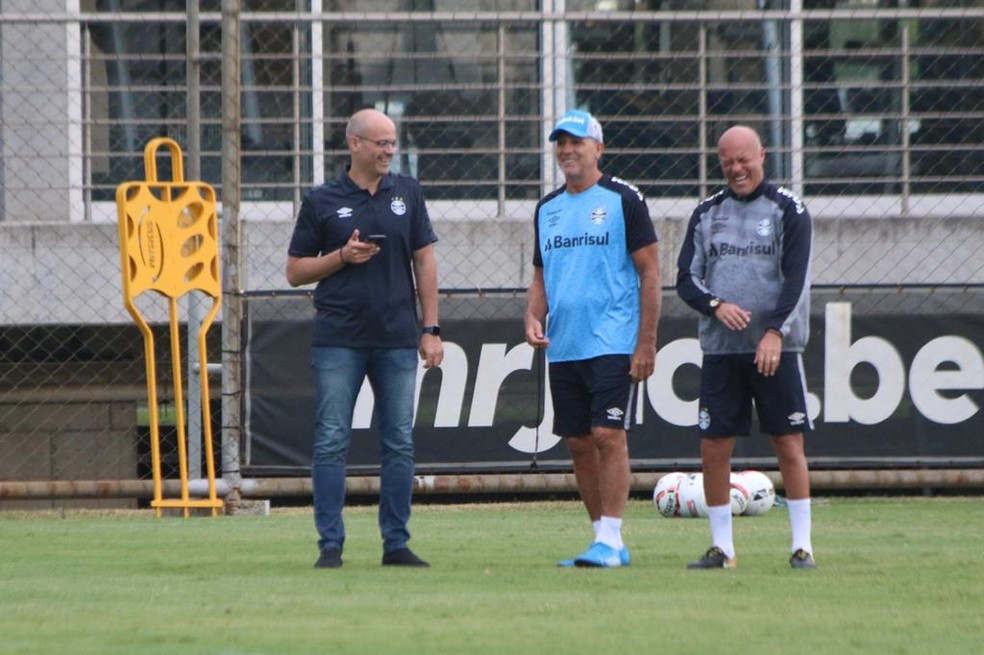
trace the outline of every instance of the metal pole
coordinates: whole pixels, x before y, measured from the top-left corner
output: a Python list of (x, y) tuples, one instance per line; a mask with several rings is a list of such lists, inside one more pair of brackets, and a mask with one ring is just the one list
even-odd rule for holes
[(699, 127), (698, 144), (699, 158), (698, 162), (699, 178), (699, 197), (703, 198), (707, 197), (709, 184), (708, 177), (707, 152), (709, 140), (708, 125), (707, 88), (709, 79), (707, 41), (707, 24), (701, 23), (699, 27), (698, 47), (699, 89), (698, 112), (698, 123)]
[(496, 81), (497, 91), (497, 148), (498, 152), (497, 165), (497, 210), (496, 217), (505, 218), (506, 186), (507, 175), (506, 170), (506, 114), (506, 68), (505, 64), (506, 48), (506, 34), (504, 25), (500, 25), (497, 30), (496, 41), (497, 73)]
[[(200, 360), (195, 337), (207, 312), (199, 293), (188, 293), (187, 345), (188, 379), (187, 408), (188, 468), (189, 477), (193, 479), (202, 478), (202, 423), (201, 384), (208, 384), (207, 372), (202, 371), (194, 364)], [(201, 181), (200, 94), (200, 33), (199, 0), (186, 0), (186, 80), (187, 86), (186, 109), (187, 129), (185, 149), (187, 158), (186, 179), (192, 181)]]
[[(304, 181), (314, 186), (322, 184), (325, 179), (325, 122), (327, 118), (325, 103), (325, 86), (332, 82), (325, 77), (324, 56), (324, 21), (322, 15), (322, 0), (311, 0), (311, 11), (318, 18), (310, 23), (310, 59), (311, 91), (310, 95), (311, 113), (311, 133), (312, 165), (311, 178)], [(299, 208), (299, 201), (294, 209), (293, 215), (296, 215)], [(294, 197), (299, 198), (300, 192)]]
[[(784, 140), (782, 134), (782, 90), (781, 65), (779, 54), (781, 46), (777, 22), (773, 20), (764, 20), (763, 25), (763, 41), (762, 46), (765, 53), (765, 75), (768, 88), (769, 126), (768, 151), (772, 160), (770, 176), (780, 180), (786, 178), (783, 153)], [(759, 0), (759, 8), (763, 10), (769, 9), (767, 0)]]
[(561, 17), (566, 10), (566, 0), (550, 0), (544, 3), (544, 10), (559, 17), (543, 20), (541, 26), (541, 33), (544, 49), (541, 66), (541, 72), (543, 83), (541, 90), (541, 108), (542, 122), (540, 127), (543, 147), (541, 155), (541, 196), (559, 186), (559, 174), (553, 153), (553, 149), (547, 138), (557, 118), (569, 107), (574, 108), (573, 73), (569, 55), (570, 41), (567, 21)]
[(804, 193), (804, 156), (803, 149), (804, 127), (803, 76), (803, 20), (801, 16), (802, 0), (791, 0), (790, 10), (794, 17), (790, 22), (789, 33), (790, 51), (789, 60), (790, 82), (790, 187), (794, 193), (802, 197)]
[(902, 182), (900, 190), (901, 212), (902, 216), (909, 216), (911, 189), (911, 177), (912, 171), (911, 160), (912, 154), (911, 150), (910, 117), (911, 70), (910, 57), (910, 28), (908, 24), (903, 24), (902, 31), (901, 76), (902, 89), (901, 98), (901, 153), (902, 166), (901, 168)]
[[(935, 489), (949, 489), (975, 493), (984, 486), (984, 469), (978, 468), (958, 469), (922, 469), (830, 470), (810, 471), (810, 484), (813, 491), (830, 490), (848, 491), (866, 489), (892, 491)], [(414, 480), (414, 493), (428, 496), (483, 494), (547, 493), (577, 493), (577, 486), (573, 474), (565, 472), (547, 473), (523, 473), (418, 475)], [(149, 480), (74, 480), (70, 481), (0, 481), (0, 500), (150, 498), (153, 494), (153, 482)], [(311, 477), (240, 479), (235, 487), (226, 480), (216, 481), (217, 493), (222, 497), (262, 498), (311, 496)], [(379, 494), (379, 478), (374, 476), (349, 476), (346, 480), (346, 495), (374, 496)], [(659, 479), (669, 471), (632, 473), (630, 480), (630, 490), (637, 493), (651, 493)], [(192, 495), (201, 496), (207, 494), (207, 480), (190, 480), (188, 489)], [(172, 495), (179, 491), (180, 480), (163, 480), (164, 493)], [(778, 471), (762, 470), (780, 490), (784, 488)]]
[(243, 315), (240, 244), (241, 122), (241, 7), (240, 0), (222, 0), (222, 162), (221, 171), (223, 271), (222, 375), (222, 478), (232, 489), (230, 501), (236, 502), (241, 481), (240, 457), (242, 430), (241, 330)]

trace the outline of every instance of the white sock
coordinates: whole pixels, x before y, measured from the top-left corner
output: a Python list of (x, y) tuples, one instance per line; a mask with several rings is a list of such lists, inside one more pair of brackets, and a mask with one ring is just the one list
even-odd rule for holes
[(786, 499), (792, 538), (791, 543), (791, 553), (801, 549), (812, 554), (811, 531), (811, 498), (792, 500)]
[(600, 528), (598, 533), (597, 540), (607, 545), (616, 550), (620, 550), (624, 545), (620, 532), (623, 519), (614, 517), (602, 516), (599, 522)]
[(594, 533), (595, 541), (598, 541), (598, 536), (601, 530), (601, 519), (592, 521), (592, 526)]
[(729, 502), (728, 504), (719, 506), (708, 506), (707, 510), (712, 537), (712, 545), (717, 547), (723, 551), (728, 558), (733, 558), (735, 555), (735, 548), (733, 540), (731, 506)]

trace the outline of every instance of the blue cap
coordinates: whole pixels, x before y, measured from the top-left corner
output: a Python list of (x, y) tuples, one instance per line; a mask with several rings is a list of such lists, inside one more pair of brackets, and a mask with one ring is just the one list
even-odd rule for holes
[(556, 141), (560, 132), (565, 132), (580, 138), (591, 138), (603, 144), (603, 133), (599, 122), (589, 113), (581, 110), (571, 109), (566, 112), (558, 121), (549, 136), (549, 141)]

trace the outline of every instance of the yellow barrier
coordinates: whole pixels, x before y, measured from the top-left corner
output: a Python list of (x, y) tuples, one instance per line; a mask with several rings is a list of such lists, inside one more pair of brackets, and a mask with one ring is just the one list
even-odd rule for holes
[[(117, 187), (116, 200), (118, 213), (124, 304), (144, 337), (154, 490), (152, 505), (160, 517), (163, 508), (183, 508), (186, 518), (192, 508), (210, 508), (214, 517), (223, 504), (216, 491), (205, 336), (220, 308), (221, 296), (216, 199), (214, 189), (203, 182), (184, 181), (181, 149), (176, 142), (167, 138), (155, 138), (146, 145), (144, 155), (146, 181), (126, 182)], [(208, 480), (208, 499), (191, 499), (189, 491), (187, 443), (185, 424), (177, 299), (193, 290), (211, 297), (212, 305), (196, 336), (202, 377), (201, 390), (203, 438)], [(156, 371), (153, 334), (147, 321), (135, 305), (134, 299), (146, 291), (154, 291), (168, 299), (168, 306), (181, 491), (180, 499), (163, 499)], [(173, 174), (171, 183), (157, 180), (156, 152), (163, 147), (170, 151)]]

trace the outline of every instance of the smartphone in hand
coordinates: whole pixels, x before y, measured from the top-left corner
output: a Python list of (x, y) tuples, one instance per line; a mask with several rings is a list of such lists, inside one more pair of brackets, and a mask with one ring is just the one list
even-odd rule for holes
[(370, 234), (362, 237), (361, 240), (365, 242), (375, 243), (373, 244), (381, 245), (383, 241), (387, 238), (387, 234)]

